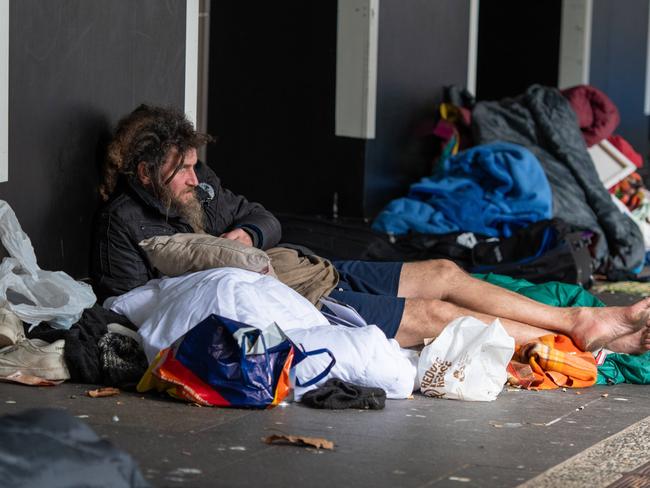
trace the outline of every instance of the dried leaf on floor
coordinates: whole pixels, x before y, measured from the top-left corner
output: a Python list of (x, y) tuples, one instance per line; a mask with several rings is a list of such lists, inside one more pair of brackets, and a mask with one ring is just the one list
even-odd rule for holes
[(93, 398), (104, 397), (108, 397), (118, 395), (120, 394), (120, 390), (118, 388), (110, 387), (106, 387), (93, 390), (89, 390), (86, 392), (88, 396)]
[(323, 438), (287, 435), (274, 435), (276, 434), (261, 439), (268, 444), (281, 444), (305, 447), (314, 447), (320, 449), (324, 449), (333, 450), (334, 446), (333, 442)]

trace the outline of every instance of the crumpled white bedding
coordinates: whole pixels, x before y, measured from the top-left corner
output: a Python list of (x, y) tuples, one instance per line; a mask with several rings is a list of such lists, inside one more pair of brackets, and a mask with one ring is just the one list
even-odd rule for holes
[[(273, 277), (235, 268), (220, 268), (188, 274), (179, 277), (154, 280), (123, 295), (107, 299), (103, 306), (127, 317), (137, 326), (148, 361), (153, 360), (158, 351), (171, 345), (211, 313), (263, 329), (274, 321), (290, 339), (307, 350), (326, 348), (335, 356), (337, 363), (327, 377), (309, 388), (296, 388), (295, 396), (297, 400), (307, 391), (334, 377), (359, 385), (384, 388), (388, 398), (406, 398), (413, 390), (416, 374), (417, 357), (410, 351), (402, 350), (395, 340), (390, 340), (374, 325), (356, 328), (330, 325), (327, 319), (306, 299)], [(328, 365), (329, 358), (326, 354), (307, 358), (296, 367), (296, 376), (304, 382), (319, 373)]]
[(305, 328), (317, 325), (327, 325), (328, 321), (310, 302), (276, 279), (266, 275), (235, 268), (219, 268), (189, 274), (177, 277), (153, 280), (116, 298), (110, 298), (104, 303), (105, 307), (126, 316), (138, 327), (143, 340), (143, 347), (149, 361), (154, 359), (159, 350), (168, 347), (210, 314), (215, 314), (253, 326), (263, 328), (274, 322), (284, 331), (296, 328)]

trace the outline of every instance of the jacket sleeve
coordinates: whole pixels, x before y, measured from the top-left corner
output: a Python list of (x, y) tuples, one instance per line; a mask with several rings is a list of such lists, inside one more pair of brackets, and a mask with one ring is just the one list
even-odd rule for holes
[(265, 250), (275, 246), (280, 241), (281, 235), (281, 225), (275, 216), (258, 203), (250, 202), (243, 196), (237, 195), (222, 187), (221, 192), (222, 205), (227, 208), (231, 209), (231, 219), (232, 223), (230, 228), (241, 228), (248, 232), (252, 239), (254, 247)]
[(92, 268), (93, 288), (101, 301), (108, 297), (122, 294), (134, 288), (142, 285), (154, 277), (150, 268), (147, 264), (146, 257), (122, 220), (110, 212), (102, 212), (98, 219), (95, 231), (94, 247)]
[(213, 171), (202, 163), (201, 176), (213, 186), (215, 191), (212, 209), (217, 215), (217, 220), (221, 222), (223, 230), (227, 231), (236, 228), (242, 228), (250, 235), (253, 241), (253, 246), (265, 250), (277, 245), (281, 237), (281, 225), (277, 218), (260, 204), (248, 201), (244, 196), (236, 194), (227, 189), (222, 187), (219, 179)]

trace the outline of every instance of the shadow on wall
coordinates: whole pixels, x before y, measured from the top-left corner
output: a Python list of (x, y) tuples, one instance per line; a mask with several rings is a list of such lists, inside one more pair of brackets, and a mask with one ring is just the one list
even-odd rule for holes
[(476, 95), (478, 100), (496, 100), (521, 94), (532, 84), (551, 86), (557, 86), (562, 9), (562, 0), (529, 1), (524, 3), (518, 0), (481, 0), (479, 15), (477, 74), (477, 91)]
[(76, 278), (86, 278), (90, 260), (94, 219), (101, 202), (98, 191), (98, 187), (102, 177), (102, 167), (111, 133), (109, 120), (104, 113), (91, 110), (86, 106), (72, 106), (60, 114), (58, 127), (53, 127), (52, 132), (64, 135), (50, 164), (56, 167), (50, 171), (52, 175), (49, 213), (40, 220), (47, 226), (49, 249), (39, 249), (37, 254), (41, 267), (55, 270), (64, 270)]
[(403, 146), (404, 152), (400, 162), (399, 175), (406, 175), (406, 180), (408, 184), (418, 180), (424, 176), (429, 176), (433, 171), (435, 161), (439, 155), (439, 141), (433, 134), (436, 122), (439, 118), (438, 112), (439, 102), (432, 100), (428, 106), (418, 111), (414, 116), (404, 136)]

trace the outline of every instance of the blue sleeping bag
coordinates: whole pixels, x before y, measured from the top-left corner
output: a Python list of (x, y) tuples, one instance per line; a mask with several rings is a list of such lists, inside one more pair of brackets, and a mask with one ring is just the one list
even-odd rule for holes
[(538, 160), (529, 150), (516, 144), (498, 142), (470, 148), (446, 160), (434, 176), (425, 178), (411, 186), (408, 196), (391, 201), (375, 220), (372, 227), (377, 231), (399, 235), (412, 231), (427, 234), (442, 234), (463, 231), (498, 237), (509, 237), (517, 229), (552, 216), (552, 201), (550, 185)]

